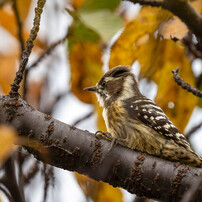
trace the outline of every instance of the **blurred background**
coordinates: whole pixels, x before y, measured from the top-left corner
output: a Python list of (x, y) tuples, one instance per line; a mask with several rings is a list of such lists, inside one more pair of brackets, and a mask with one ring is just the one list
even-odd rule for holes
[[(189, 46), (198, 44), (196, 38), (179, 19), (169, 12), (160, 8), (140, 5), (118, 0), (104, 0), (100, 1), (92, 0), (54, 0), (46, 2), (42, 16), (39, 34), (34, 43), (34, 47), (27, 66), (20, 92), (22, 97), (31, 105), (40, 111), (46, 113), (63, 122), (94, 133), (98, 130), (106, 131), (105, 125), (101, 115), (102, 110), (99, 106), (94, 95), (82, 89), (86, 87), (95, 85), (104, 72), (118, 65), (129, 65), (138, 79), (141, 91), (144, 95), (155, 101), (163, 110), (180, 131), (188, 137), (192, 146), (198, 154), (202, 156), (202, 100), (184, 90), (175, 83), (171, 71), (179, 67), (179, 74), (188, 83), (202, 90), (202, 53), (197, 55)], [(5, 152), (0, 146), (0, 201), (5, 202), (12, 199), (12, 191), (19, 192), (23, 195), (24, 201), (35, 202), (45, 201), (50, 202), (54, 201), (67, 202), (72, 201), (76, 202), (95, 201), (120, 201), (131, 202), (137, 200), (135, 196), (122, 189), (115, 188), (105, 183), (95, 181), (79, 174), (52, 167), (36, 160), (22, 148), (15, 148), (10, 144), (17, 138), (14, 132), (0, 127), (0, 145), (6, 145)], [(7, 94), (19, 65), (21, 53), (29, 34), (34, 16), (34, 10), (37, 0), (0, 0), (0, 94)], [(191, 1), (193, 7), (202, 14), (202, 0)], [(10, 182), (8, 173), (12, 173), (16, 181), (16, 186), (8, 187), (9, 182), (14, 184), (13, 177)]]

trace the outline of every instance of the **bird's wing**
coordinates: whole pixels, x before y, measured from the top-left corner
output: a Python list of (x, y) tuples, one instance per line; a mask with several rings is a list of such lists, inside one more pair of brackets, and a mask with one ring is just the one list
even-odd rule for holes
[(160, 134), (165, 136), (167, 139), (171, 139), (175, 141), (177, 144), (182, 146), (191, 151), (192, 151), (190, 145), (184, 135), (180, 133), (180, 132), (168, 118), (160, 107), (156, 105), (153, 101), (145, 97), (137, 98), (139, 97), (134, 97), (129, 99), (128, 99), (126, 103), (126, 108), (128, 111), (129, 116), (134, 119), (137, 119), (141, 121), (148, 126), (152, 128)]

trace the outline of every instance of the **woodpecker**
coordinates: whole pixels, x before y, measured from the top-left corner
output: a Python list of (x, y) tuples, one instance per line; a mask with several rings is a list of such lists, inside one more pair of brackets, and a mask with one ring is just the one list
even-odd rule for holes
[(193, 151), (187, 139), (174, 125), (165, 114), (162, 109), (151, 100), (142, 95), (139, 89), (137, 80), (134, 74), (125, 66), (118, 66), (105, 73), (96, 85), (84, 89), (86, 90), (95, 92), (98, 100), (103, 110), (103, 117), (108, 131), (112, 138), (116, 139), (118, 143), (129, 148), (137, 150), (166, 159), (171, 161), (175, 161), (197, 167), (202, 167), (202, 160), (200, 156)]

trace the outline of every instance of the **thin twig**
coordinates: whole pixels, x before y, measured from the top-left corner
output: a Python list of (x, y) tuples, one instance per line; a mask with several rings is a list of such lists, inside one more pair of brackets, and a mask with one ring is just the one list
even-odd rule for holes
[(94, 113), (94, 111), (91, 111), (91, 112), (87, 114), (73, 123), (72, 125), (75, 126), (82, 122), (83, 121), (91, 117)]
[(181, 87), (189, 92), (190, 92), (196, 96), (201, 97), (202, 97), (202, 92), (199, 90), (195, 88), (189, 84), (185, 82), (184, 81), (179, 75), (178, 72), (179, 72), (179, 68), (175, 69), (177, 70), (172, 70), (173, 76), (178, 85), (181, 86)]
[(23, 34), (22, 27), (23, 27), (22, 22), (20, 19), (20, 18), (19, 14), (16, 0), (13, 0), (13, 5), (12, 5), (16, 19), (18, 30), (18, 36), (21, 48), (21, 51), (23, 54), (24, 46)]
[(43, 201), (45, 202), (47, 199), (48, 187), (49, 189), (50, 185), (53, 185), (54, 186), (55, 177), (54, 174), (53, 166), (47, 165), (48, 164), (43, 164), (43, 168), (42, 173), (44, 177), (44, 192)]
[(41, 55), (35, 62), (25, 69), (25, 74), (24, 78), (25, 76), (24, 89), (24, 96), (26, 99), (27, 87), (27, 81), (26, 79), (28, 74), (30, 70), (38, 65), (38, 63), (40, 63), (46, 56), (50, 55), (55, 48), (60, 44), (64, 42), (67, 38), (67, 34), (61, 39), (60, 39), (54, 43), (49, 46), (45, 52), (41, 54)]
[(19, 68), (19, 69), (16, 74), (16, 76), (13, 83), (11, 85), (11, 89), (9, 93), (11, 96), (15, 96), (18, 95), (19, 84), (20, 84), (23, 78), (23, 74), (26, 66), (33, 47), (34, 45), (33, 43), (37, 36), (37, 34), (39, 30), (41, 14), (42, 14), (44, 5), (45, 5), (46, 0), (38, 0), (37, 2), (37, 6), (35, 9), (35, 15), (32, 29), (29, 37), (26, 43), (26, 46), (22, 54), (21, 61)]
[(46, 105), (42, 104), (41, 105), (39, 110), (44, 113), (46, 114), (50, 114), (50, 116), (53, 112), (55, 105), (61, 100), (65, 97), (69, 95), (71, 92), (70, 90), (63, 92), (62, 92), (53, 98), (55, 99), (47, 105), (47, 103), (44, 104)]
[(201, 122), (195, 126), (189, 131), (185, 134), (186, 138), (189, 139), (193, 133), (197, 131), (199, 128), (200, 130), (201, 125), (202, 127), (202, 122)]
[(30, 179), (31, 180), (35, 177), (39, 170), (39, 161), (35, 161), (34, 163), (35, 164), (31, 166), (28, 173), (25, 175), (24, 176), (24, 181), (25, 185), (29, 184), (30, 183)]
[(48, 55), (60, 44), (64, 42), (67, 38), (67, 33), (63, 38), (50, 45), (50, 47), (48, 47), (46, 51), (43, 53), (42, 54), (34, 63), (27, 68), (28, 71), (34, 67), (38, 65), (38, 63)]
[(14, 200), (15, 201), (25, 202), (24, 189), (24, 187), (20, 187), (18, 183), (18, 180), (16, 175), (15, 158), (15, 154), (13, 154), (5, 163), (3, 169), (4, 167), (5, 172), (4, 179), (5, 180), (1, 179), (2, 182), (8, 190), (11, 196)]
[(200, 86), (202, 83), (202, 73), (197, 77), (196, 82), (197, 89), (198, 88), (200, 88)]
[(122, 0), (125, 1), (129, 1), (133, 3), (139, 3), (141, 5), (147, 5), (155, 7), (162, 7), (163, 5), (163, 1), (151, 0)]
[(197, 47), (192, 41), (192, 34), (187, 35), (189, 36), (184, 37), (182, 41), (183, 41), (183, 42), (187, 47), (190, 53), (196, 58), (202, 58), (202, 52), (200, 49), (199, 51)]

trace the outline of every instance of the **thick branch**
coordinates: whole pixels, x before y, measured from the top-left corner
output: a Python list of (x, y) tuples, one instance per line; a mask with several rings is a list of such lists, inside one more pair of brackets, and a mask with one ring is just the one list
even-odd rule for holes
[[(37, 158), (48, 164), (68, 170), (75, 171), (86, 175), (98, 181), (102, 180), (114, 186), (122, 187), (132, 193), (149, 198), (153, 198), (165, 201), (178, 201), (182, 198), (186, 191), (202, 177), (202, 169), (198, 168), (190, 167), (171, 162), (152, 156), (128, 149), (119, 145), (115, 145), (109, 153), (108, 149), (110, 148), (110, 142), (102, 138), (97, 139), (94, 134), (80, 130), (59, 121), (34, 109), (20, 98), (12, 98), (5, 96), (0, 99), (0, 123), (6, 123), (11, 125), (18, 130), (20, 136), (27, 137), (28, 141), (23, 144)], [(202, 197), (201, 187), (199, 187), (195, 193), (198, 199)]]
[(21, 61), (19, 68), (19, 69), (16, 74), (16, 76), (13, 83), (11, 84), (11, 88), (10, 95), (14, 95), (18, 93), (19, 85), (21, 82), (23, 78), (23, 74), (26, 66), (28, 62), (29, 56), (31, 53), (32, 49), (34, 45), (33, 43), (36, 38), (37, 34), (39, 30), (40, 20), (44, 5), (45, 5), (46, 0), (38, 0), (37, 5), (37, 6), (35, 9), (35, 16), (32, 29), (29, 37), (26, 43), (26, 45), (25, 49), (22, 54)]
[(161, 1), (153, 0), (126, 0), (134, 3), (138, 3), (142, 5), (148, 5), (152, 6), (159, 7), (159, 6), (170, 11), (175, 15), (179, 17), (187, 26), (196, 36), (202, 48), (202, 28), (201, 30), (202, 24), (202, 17), (191, 5), (188, 1), (189, 0), (165, 0)]

